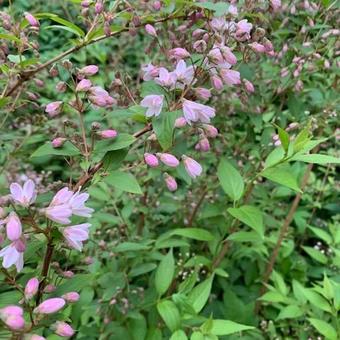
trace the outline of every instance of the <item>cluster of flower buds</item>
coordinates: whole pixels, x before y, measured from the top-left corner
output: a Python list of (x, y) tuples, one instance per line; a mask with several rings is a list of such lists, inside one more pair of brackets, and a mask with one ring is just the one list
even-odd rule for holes
[[(3, 208), (1, 208), (0, 233), (3, 226), (5, 226), (7, 238), (11, 243), (0, 250), (0, 258), (3, 258), (3, 267), (8, 268), (15, 264), (18, 273), (22, 270), (24, 263), (24, 253), (26, 249), (26, 241), (28, 236), (24, 234), (23, 226), (20, 218), (16, 212), (12, 211), (7, 214)], [(42, 209), (46, 217), (55, 222), (62, 224), (71, 224), (70, 217), (74, 215), (89, 218), (94, 210), (84, 205), (89, 197), (87, 193), (74, 192), (65, 187), (56, 194), (47, 208)], [(36, 200), (37, 194), (35, 187), (35, 183), (31, 180), (27, 180), (22, 187), (17, 183), (11, 183), (10, 188), (11, 198), (13, 203), (25, 208), (30, 212), (31, 206)], [(69, 226), (62, 228), (62, 233), (68, 246), (77, 250), (81, 251), (83, 246), (83, 242), (88, 239), (88, 231), (91, 225), (87, 223), (77, 225)], [(34, 220), (32, 220), (32, 229), (38, 232), (44, 232), (44, 230), (37, 227)]]

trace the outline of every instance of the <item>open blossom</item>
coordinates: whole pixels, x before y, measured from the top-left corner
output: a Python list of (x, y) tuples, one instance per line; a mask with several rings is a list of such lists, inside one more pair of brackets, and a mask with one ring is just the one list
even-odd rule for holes
[(160, 85), (166, 87), (173, 88), (177, 80), (176, 75), (174, 72), (169, 72), (166, 68), (162, 67), (160, 67), (159, 70), (159, 74), (157, 78), (155, 78), (155, 82)]
[(73, 214), (77, 216), (85, 217), (90, 218), (92, 213), (94, 210), (91, 208), (85, 206), (85, 202), (87, 201), (89, 197), (89, 193), (82, 193), (78, 192), (74, 193), (68, 202), (68, 204), (71, 208)]
[(20, 307), (12, 305), (11, 305), (0, 309), (0, 318), (10, 329), (15, 330), (20, 330), (24, 328), (25, 324), (25, 322), (23, 316), (23, 309)]
[(85, 224), (76, 225), (64, 228), (62, 232), (69, 246), (79, 251), (81, 251), (83, 247), (83, 242), (87, 240), (89, 236), (89, 230), (88, 230), (91, 226), (91, 224), (87, 223), (83, 223)]
[(71, 326), (64, 322), (58, 321), (54, 324), (53, 328), (55, 329), (55, 333), (60, 336), (63, 337), (69, 337), (73, 336), (75, 332)]
[(23, 205), (21, 206), (27, 207), (35, 201), (37, 195), (34, 182), (32, 180), (28, 180), (24, 183), (23, 187), (21, 186), (17, 183), (12, 183), (10, 186), (10, 190), (12, 199), (17, 203)]
[(67, 224), (71, 222), (70, 218), (72, 215), (72, 211), (70, 207), (66, 204), (63, 205), (51, 206), (45, 209), (45, 211), (46, 217), (55, 222), (62, 224)]
[(53, 102), (46, 105), (45, 112), (52, 118), (56, 116), (60, 113), (62, 109), (63, 103), (62, 101), (55, 101), (57, 102)]
[(141, 101), (140, 105), (143, 107), (147, 108), (146, 114), (145, 112), (146, 117), (158, 116), (161, 112), (163, 105), (164, 96), (162, 95), (148, 95)]
[(164, 175), (166, 185), (168, 189), (168, 190), (172, 192), (177, 190), (177, 183), (174, 177), (171, 176), (166, 173)]
[(76, 91), (79, 92), (85, 92), (89, 90), (92, 86), (92, 82), (90, 80), (86, 79), (82, 79), (77, 85), (76, 87)]
[(181, 82), (188, 85), (191, 83), (193, 83), (194, 77), (194, 70), (193, 66), (187, 66), (184, 60), (180, 60), (177, 64), (175, 69), (174, 72), (174, 73), (176, 76), (177, 81)]
[(184, 116), (188, 123), (195, 122), (199, 121), (203, 123), (209, 123), (211, 117), (212, 119), (215, 115), (215, 109), (205, 105), (188, 100), (184, 99), (183, 104), (183, 110)]
[(177, 167), (179, 164), (179, 160), (174, 156), (168, 153), (157, 153), (157, 155), (161, 161), (161, 162), (170, 167)]
[(236, 24), (236, 28), (235, 37), (240, 41), (244, 41), (250, 39), (250, 32), (252, 28), (253, 25), (250, 23), (249, 24), (247, 19), (243, 19)]
[(193, 178), (197, 178), (196, 177), (201, 175), (202, 171), (202, 167), (198, 162), (191, 158), (184, 155), (182, 157), (185, 168), (189, 176)]
[(158, 158), (154, 155), (149, 153), (145, 153), (144, 156), (144, 160), (147, 165), (151, 167), (157, 167), (159, 164)]
[(19, 252), (16, 248), (16, 245), (17, 241), (15, 241), (10, 244), (4, 248), (0, 251), (0, 255), (3, 259), (2, 266), (7, 269), (13, 265), (15, 265), (18, 273), (19, 272), (23, 269), (24, 262), (23, 259), (23, 252)]
[(22, 226), (21, 222), (19, 218), (15, 212), (11, 212), (9, 216), (7, 217), (6, 230), (7, 237), (10, 241), (14, 241), (18, 240), (21, 236), (22, 232)]
[(230, 85), (237, 85), (241, 83), (240, 74), (238, 71), (227, 69), (221, 69), (220, 72), (220, 74), (225, 84)]
[(38, 292), (39, 284), (39, 280), (36, 278), (31, 278), (26, 284), (24, 292), (25, 296), (25, 299), (29, 300), (30, 299)]
[(25, 17), (25, 18), (32, 27), (37, 27), (37, 29), (40, 25), (39, 22), (31, 13), (27, 12), (26, 11), (24, 15)]
[(183, 48), (174, 48), (169, 51), (169, 56), (176, 59), (184, 59), (190, 57), (190, 54), (187, 50)]
[(116, 100), (110, 96), (108, 92), (102, 88), (98, 86), (95, 86), (90, 88), (89, 93), (89, 97), (88, 97), (92, 104), (93, 104), (100, 107), (104, 107), (111, 106), (116, 104)]
[(51, 298), (44, 301), (40, 304), (34, 309), (34, 313), (41, 314), (51, 314), (57, 312), (64, 307), (65, 303), (66, 303), (64, 299), (60, 298)]
[(144, 81), (148, 81), (152, 80), (159, 75), (159, 68), (150, 63), (150, 64), (145, 65), (142, 67), (143, 79)]
[(86, 66), (79, 70), (78, 73), (84, 76), (91, 76), (97, 73), (99, 69), (98, 66), (94, 65), (90, 65)]
[(210, 21), (210, 25), (213, 30), (217, 32), (223, 32), (228, 29), (228, 26), (226, 21), (225, 18), (221, 17), (215, 17)]

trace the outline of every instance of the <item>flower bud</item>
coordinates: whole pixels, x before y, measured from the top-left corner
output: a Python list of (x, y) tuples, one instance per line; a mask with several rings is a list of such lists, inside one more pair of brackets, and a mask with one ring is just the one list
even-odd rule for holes
[(206, 152), (210, 150), (210, 144), (208, 139), (204, 137), (204, 138), (201, 139), (195, 147), (196, 150), (199, 150), (203, 152)]
[(177, 183), (174, 177), (171, 176), (166, 173), (164, 175), (166, 185), (168, 189), (168, 190), (172, 192), (177, 190)]
[(179, 164), (179, 160), (174, 156), (168, 153), (156, 153), (157, 157), (166, 165), (170, 167), (177, 167)]
[(56, 290), (56, 286), (52, 284), (47, 284), (49, 285), (46, 285), (44, 289), (44, 293), (51, 293), (55, 291)]
[(46, 105), (45, 111), (51, 118), (56, 116), (60, 113), (62, 109), (63, 103), (62, 101), (55, 101), (57, 102), (53, 102)]
[(6, 230), (7, 238), (11, 241), (15, 241), (19, 239), (22, 233), (22, 225), (20, 220), (16, 213), (12, 212), (11, 212), (8, 218), (7, 217)]
[(27, 300), (29, 300), (38, 292), (39, 284), (39, 280), (36, 278), (31, 278), (26, 284), (24, 292), (26, 301)]
[(152, 25), (148, 24), (146, 26), (145, 24), (145, 29), (148, 35), (149, 34), (150, 36), (157, 37), (157, 33), (155, 29)]
[(100, 0), (98, 0), (95, 5), (95, 13), (98, 14), (102, 13), (103, 9), (104, 9), (103, 2)]
[(185, 168), (187, 172), (190, 177), (195, 178), (201, 175), (202, 171), (202, 167), (198, 162), (191, 158), (184, 155), (183, 154), (182, 158)]
[(65, 92), (67, 88), (67, 84), (65, 82), (59, 81), (61, 82), (58, 82), (56, 86), (56, 90), (61, 93), (64, 93)]
[(48, 299), (43, 302), (34, 309), (34, 313), (41, 314), (51, 314), (57, 312), (64, 307), (65, 303), (65, 300), (61, 298), (52, 298)]
[(154, 4), (153, 2), (152, 6), (155, 11), (159, 11), (161, 8), (161, 2), (159, 1), (154, 1)]
[(214, 75), (210, 78), (211, 82), (211, 83), (215, 90), (220, 91), (223, 89), (223, 82), (221, 78), (215, 75)]
[(116, 137), (117, 137), (118, 134), (116, 130), (110, 129), (106, 129), (108, 130), (99, 131), (98, 134), (101, 138), (106, 139), (112, 139)]
[(187, 125), (187, 122), (185, 118), (184, 117), (180, 117), (176, 119), (174, 125), (175, 128), (179, 128), (183, 127)]
[(76, 302), (78, 301), (80, 297), (78, 293), (76, 292), (71, 292), (67, 293), (63, 295), (62, 296), (62, 297), (66, 302), (71, 303)]
[(254, 42), (248, 45), (252, 48), (252, 50), (259, 53), (263, 53), (267, 51), (266, 50), (265, 46), (256, 42)]
[(57, 321), (54, 325), (53, 327), (55, 331), (56, 334), (62, 337), (69, 337), (73, 336), (75, 332), (71, 326), (65, 322)]
[(51, 143), (53, 147), (54, 148), (58, 148), (62, 147), (66, 140), (67, 140), (66, 138), (58, 137), (54, 139), (53, 139)]
[(25, 18), (32, 27), (40, 28), (39, 27), (40, 25), (38, 20), (31, 14), (29, 12), (25, 12), (25, 15), (24, 13)]
[(91, 76), (97, 73), (99, 69), (98, 66), (94, 65), (90, 65), (86, 66), (79, 70), (79, 73), (84, 76)]
[(31, 334), (33, 335), (28, 336), (27, 340), (46, 340), (46, 338), (42, 336), (35, 334)]
[(91, 2), (90, 0), (84, 0), (81, 2), (81, 6), (84, 8), (88, 8), (90, 6)]
[(203, 88), (196, 88), (195, 91), (196, 96), (200, 99), (204, 100), (208, 100), (211, 96), (211, 91), (209, 89)]
[(184, 59), (190, 57), (190, 54), (186, 49), (182, 48), (174, 48), (169, 51), (169, 55), (171, 58), (180, 59)]
[(255, 91), (254, 87), (252, 83), (246, 79), (244, 79), (245, 89), (246, 87), (247, 92), (251, 93), (255, 92)]
[(20, 307), (14, 305), (10, 305), (0, 309), (0, 317), (1, 319), (10, 329), (15, 330), (19, 330), (23, 328), (24, 328), (25, 324), (23, 317), (23, 309)]
[(199, 40), (195, 41), (193, 45), (193, 49), (199, 53), (203, 53), (206, 49), (207, 47), (207, 43), (203, 40)]
[(71, 271), (64, 271), (63, 273), (62, 271), (62, 276), (65, 278), (72, 278), (74, 275), (75, 274)]
[(92, 84), (90, 80), (86, 79), (82, 79), (77, 85), (76, 88), (76, 92), (87, 92), (92, 86)]
[(16, 250), (21, 253), (25, 252), (26, 248), (26, 239), (23, 237), (22, 237), (17, 240), (13, 242), (13, 244)]
[(159, 162), (156, 156), (152, 154), (148, 153), (145, 153), (144, 156), (144, 160), (147, 165), (151, 167), (157, 167), (159, 164)]

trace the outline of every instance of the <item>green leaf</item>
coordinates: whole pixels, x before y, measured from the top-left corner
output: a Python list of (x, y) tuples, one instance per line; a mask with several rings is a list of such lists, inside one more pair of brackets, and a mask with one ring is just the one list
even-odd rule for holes
[(328, 312), (331, 313), (331, 308), (328, 302), (320, 295), (313, 290), (309, 288), (303, 288), (303, 293), (307, 300), (316, 307), (320, 309)]
[(259, 243), (263, 242), (263, 237), (260, 237), (258, 233), (253, 231), (248, 231), (250, 232), (244, 231), (239, 231), (233, 233), (227, 237), (228, 240), (236, 242), (250, 242)]
[(174, 275), (175, 269), (175, 263), (172, 249), (170, 249), (167, 255), (163, 257), (157, 269), (155, 276), (155, 283), (156, 289), (159, 294), (159, 295), (163, 295), (168, 289), (172, 281)]
[(323, 264), (326, 264), (328, 261), (327, 257), (318, 250), (311, 247), (303, 246), (302, 247), (308, 255), (312, 257), (315, 260)]
[(288, 151), (289, 146), (290, 142), (290, 137), (288, 133), (283, 129), (280, 127), (276, 125), (275, 125), (278, 130), (278, 134), (281, 142), (281, 144), (285, 152), (287, 153)]
[(297, 179), (295, 178), (287, 165), (284, 166), (278, 166), (270, 168), (264, 169), (261, 173), (262, 176), (274, 182), (292, 189), (298, 192), (302, 192), (298, 186)]
[(239, 172), (227, 161), (224, 159), (222, 159), (218, 166), (217, 173), (220, 183), (223, 189), (228, 196), (234, 201), (239, 200), (242, 196), (244, 189), (244, 184), (243, 179)]
[(45, 156), (51, 155), (68, 156), (75, 156), (80, 154), (80, 153), (79, 149), (70, 142), (66, 141), (62, 147), (58, 148), (54, 148), (51, 143), (51, 142), (46, 143), (38, 148), (39, 149), (35, 150), (31, 156), (31, 158)]
[(203, 2), (201, 3), (195, 3), (196, 6), (202, 8), (214, 11), (216, 16), (222, 16), (227, 14), (229, 10), (230, 4), (229, 4), (225, 2), (219, 2), (215, 3), (211, 2)]
[(332, 237), (324, 230), (323, 229), (310, 226), (308, 226), (309, 229), (313, 231), (313, 232), (317, 237), (325, 242), (329, 245), (332, 244)]
[(234, 217), (239, 220), (253, 229), (262, 237), (264, 236), (264, 229), (262, 212), (257, 208), (253, 206), (245, 205), (238, 208), (229, 208), (227, 211)]
[(276, 320), (286, 319), (293, 318), (291, 319), (297, 318), (303, 315), (303, 311), (297, 306), (295, 305), (290, 305), (288, 306), (283, 308), (280, 312)]
[(197, 331), (193, 332), (190, 338), (190, 340), (205, 340), (205, 338), (203, 334), (200, 332)]
[(21, 42), (21, 40), (15, 36), (11, 34), (8, 34), (0, 33), (0, 39), (8, 40), (11, 41), (19, 43)]
[(157, 95), (166, 95), (166, 91), (159, 85), (155, 83), (155, 82), (151, 80), (152, 81), (147, 81), (142, 83), (141, 88), (141, 97), (145, 97), (145, 96), (154, 94)]
[(160, 315), (169, 329), (173, 332), (177, 330), (180, 326), (181, 320), (179, 312), (176, 306), (172, 301), (169, 300), (165, 300), (160, 302), (157, 304), (157, 309)]
[(308, 163), (321, 164), (319, 165), (332, 164), (340, 164), (340, 158), (327, 155), (319, 154), (306, 154), (302, 155), (298, 154), (300, 155), (296, 155), (291, 159), (295, 161), (300, 161)]
[(180, 116), (181, 112), (179, 111), (175, 111), (171, 112), (162, 112), (159, 116), (154, 118), (152, 122), (153, 129), (157, 137), (157, 139), (163, 150), (167, 150), (171, 147), (173, 142), (173, 138), (174, 124), (176, 119)]
[(176, 229), (171, 232), (171, 235), (177, 235), (197, 240), (204, 241), (211, 241), (215, 238), (214, 237), (210, 232), (204, 229), (196, 228), (178, 228), (180, 229)]
[(139, 243), (129, 242), (124, 242), (114, 247), (114, 251), (117, 252), (137, 251), (143, 250), (147, 250), (150, 248), (147, 246)]
[(243, 331), (248, 330), (254, 329), (254, 327), (241, 324), (228, 320), (222, 320), (216, 319), (218, 320), (213, 320), (212, 325), (211, 331), (210, 332), (211, 334), (220, 336), (221, 335), (227, 335)]
[(306, 145), (310, 140), (310, 136), (309, 138), (310, 132), (309, 133), (310, 127), (310, 122), (307, 127), (302, 130), (297, 136), (294, 141), (293, 146), (293, 152), (295, 153), (301, 151)]
[(127, 192), (138, 194), (142, 194), (142, 191), (137, 180), (136, 179), (131, 173), (128, 173), (120, 171), (113, 171), (109, 176), (105, 178), (105, 182), (114, 187)]
[(212, 286), (212, 284), (214, 276), (212, 275), (207, 279), (193, 288), (191, 292), (189, 293), (188, 297), (188, 301), (191, 305), (197, 314), (198, 313), (203, 309), (209, 298)]
[(337, 333), (336, 331), (329, 323), (319, 319), (312, 318), (308, 318), (309, 321), (316, 330), (321, 334), (327, 338), (325, 339), (334, 340), (338, 339), (337, 337)]
[(184, 331), (182, 330), (178, 330), (172, 334), (170, 338), (170, 340), (186, 340), (188, 339)]
[(94, 150), (94, 153), (102, 155), (109, 151), (111, 151), (123, 149), (135, 142), (136, 138), (131, 135), (124, 133), (120, 133), (116, 138), (112, 140), (108, 139), (109, 140), (101, 140), (96, 142)]

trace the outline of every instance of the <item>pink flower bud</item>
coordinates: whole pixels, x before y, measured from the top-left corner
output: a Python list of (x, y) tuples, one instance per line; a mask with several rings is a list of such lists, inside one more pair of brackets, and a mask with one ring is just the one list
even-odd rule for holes
[(58, 148), (62, 147), (66, 140), (67, 140), (66, 138), (58, 137), (54, 139), (53, 139), (51, 143), (53, 147), (54, 148)]
[(180, 59), (184, 59), (190, 57), (190, 54), (186, 49), (182, 48), (174, 48), (169, 51), (169, 55), (171, 58)]
[(66, 83), (61, 81), (62, 82), (58, 82), (56, 86), (56, 90), (61, 93), (64, 93), (66, 91), (67, 87)]
[(90, 80), (86, 79), (82, 79), (77, 85), (76, 87), (76, 91), (79, 92), (85, 92), (89, 90), (92, 86), (92, 84)]
[(94, 65), (89, 65), (87, 66), (86, 66), (79, 70), (79, 74), (83, 75), (84, 76), (91, 76), (97, 73), (99, 69), (98, 66)]
[(52, 298), (48, 299), (43, 302), (34, 309), (34, 313), (41, 314), (51, 314), (57, 312), (64, 307), (65, 303), (65, 300), (61, 298)]
[(71, 271), (64, 271), (62, 274), (63, 277), (66, 278), (72, 278), (74, 275), (75, 274)]
[(55, 291), (56, 290), (56, 286), (52, 284), (48, 284), (44, 289), (44, 293), (51, 293)]
[(168, 153), (156, 153), (157, 157), (161, 160), (161, 162), (170, 167), (177, 167), (179, 164), (179, 160), (174, 156)]
[(23, 314), (23, 310), (21, 307), (13, 305), (10, 305), (5, 307), (1, 309), (0, 310), (0, 318), (2, 319), (7, 317), (5, 316), (12, 315), (17, 315), (22, 316)]
[(211, 82), (211, 83), (215, 90), (220, 91), (223, 89), (223, 82), (221, 78), (215, 75), (214, 75), (210, 78)]
[(22, 225), (20, 220), (16, 213), (13, 212), (12, 211), (7, 219), (6, 230), (7, 237), (10, 241), (14, 241), (18, 240), (21, 236), (22, 232)]
[(98, 0), (95, 5), (95, 13), (98, 14), (102, 13), (103, 9), (104, 9), (103, 2), (100, 0)]
[(55, 101), (57, 102), (53, 102), (46, 105), (45, 112), (48, 113), (49, 117), (51, 117), (51, 118), (56, 116), (61, 112), (63, 103), (62, 101)]
[(5, 323), (10, 329), (15, 330), (19, 330), (24, 328), (25, 326), (25, 322), (22, 316), (16, 315), (9, 315), (4, 321)]
[(40, 26), (39, 22), (33, 15), (28, 12), (25, 12), (25, 18), (32, 27), (34, 27), (38, 28)]
[(27, 339), (28, 340), (46, 340), (46, 338), (42, 336), (35, 334), (30, 335)]
[(174, 177), (171, 176), (166, 173), (164, 174), (165, 180), (166, 185), (168, 189), (168, 190), (172, 192), (177, 190), (177, 183)]
[(157, 11), (159, 11), (161, 8), (161, 2), (159, 1), (154, 1), (154, 3), (152, 5), (153, 9)]
[(195, 147), (196, 149), (201, 151), (206, 152), (210, 150), (210, 144), (208, 139), (206, 138), (202, 138), (199, 142)]
[(201, 175), (202, 171), (202, 167), (198, 162), (191, 158), (184, 155), (183, 154), (182, 158), (185, 168), (187, 172), (190, 177), (195, 178)]
[(144, 160), (147, 165), (151, 167), (157, 167), (159, 164), (159, 162), (156, 156), (152, 154), (148, 153), (145, 153), (144, 156)]
[(90, 0), (84, 0), (81, 2), (81, 6), (84, 8), (88, 8), (90, 6), (91, 2)]
[(155, 29), (152, 25), (148, 24), (146, 26), (145, 24), (145, 29), (148, 35), (149, 34), (150, 36), (157, 37), (157, 33)]
[(28, 300), (32, 298), (38, 291), (39, 285), (39, 280), (36, 278), (31, 278), (26, 284), (24, 294), (25, 292), (25, 296), (26, 300)]
[(17, 240), (13, 242), (13, 245), (17, 251), (17, 252), (21, 253), (25, 252), (26, 248), (26, 239), (23, 237), (22, 237)]
[(58, 321), (54, 324), (53, 328), (55, 329), (55, 333), (60, 336), (65, 337), (69, 337), (73, 336), (75, 332), (71, 326), (64, 322)]
[(98, 134), (101, 138), (106, 139), (112, 139), (116, 137), (117, 137), (118, 134), (116, 130), (110, 129), (106, 129), (108, 130), (99, 131)]
[(202, 40), (198, 40), (194, 42), (193, 47), (194, 50), (200, 53), (202, 53), (206, 50), (207, 46), (207, 45), (206, 41)]
[(248, 45), (252, 48), (252, 50), (259, 53), (263, 53), (267, 51), (266, 50), (265, 46), (256, 42), (254, 42)]
[(211, 96), (211, 91), (209, 89), (203, 88), (196, 88), (195, 91), (196, 96), (200, 99), (204, 100), (208, 100)]
[(66, 302), (71, 303), (77, 302), (79, 300), (80, 296), (77, 292), (71, 292), (64, 294), (62, 297)]
[(220, 72), (220, 74), (222, 78), (225, 83), (226, 84), (231, 86), (232, 85), (238, 85), (241, 83), (240, 74), (239, 72), (234, 70), (228, 69), (221, 69)]
[(180, 117), (176, 119), (174, 125), (175, 128), (179, 128), (183, 127), (187, 125), (187, 121), (186, 121), (185, 117)]
[(255, 91), (254, 87), (252, 83), (246, 79), (244, 79), (245, 89), (246, 87), (247, 92), (252, 93), (256, 92)]

